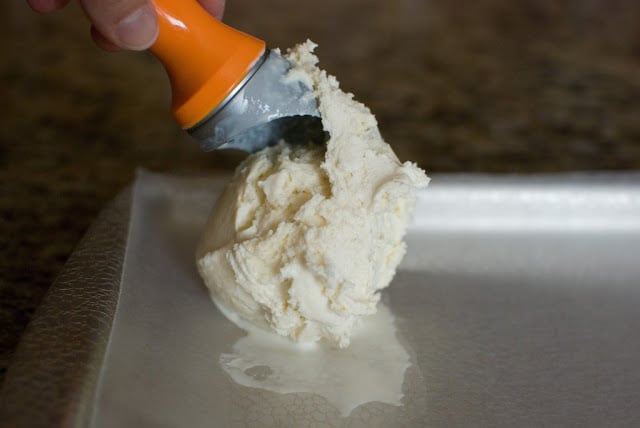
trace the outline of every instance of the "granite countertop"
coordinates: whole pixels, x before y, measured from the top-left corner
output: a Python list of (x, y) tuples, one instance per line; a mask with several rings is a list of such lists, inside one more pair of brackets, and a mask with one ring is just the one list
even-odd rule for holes
[[(321, 65), (341, 80), (343, 86), (376, 112), (384, 136), (393, 145), (401, 159), (415, 160), (428, 171), (537, 172), (640, 168), (640, 3), (634, 0), (483, 0), (474, 2), (442, 0), (330, 0), (319, 2), (280, 0), (261, 2), (234, 0), (227, 6), (226, 21), (268, 41), (271, 46), (288, 47), (309, 37), (318, 43)], [(138, 165), (154, 171), (195, 174), (231, 171), (243, 156), (232, 153), (203, 153), (172, 121), (168, 113), (169, 95), (167, 79), (155, 59), (148, 53), (104, 53), (93, 46), (88, 35), (88, 25), (77, 5), (48, 16), (35, 15), (21, 0), (0, 2), (0, 39), (4, 50), (0, 67), (0, 212), (0, 234), (4, 256), (0, 261), (0, 383), (17, 342), (44, 293), (100, 208), (131, 180)]]

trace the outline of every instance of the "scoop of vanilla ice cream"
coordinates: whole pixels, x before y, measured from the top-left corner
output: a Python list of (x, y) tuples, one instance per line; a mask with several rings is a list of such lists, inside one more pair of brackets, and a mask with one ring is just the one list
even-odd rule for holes
[(251, 155), (238, 167), (234, 177), (215, 205), (197, 252), (198, 269), (215, 302), (225, 312), (298, 341), (311, 342), (323, 339), (342, 347), (348, 346), (352, 329), (361, 317), (375, 312), (380, 290), (389, 284), (405, 252), (403, 238), (414, 205), (417, 190), (426, 186), (429, 178), (413, 163), (400, 163), (391, 148), (381, 137), (374, 117), (366, 107), (341, 90), (336, 79), (318, 68), (313, 43), (308, 41), (289, 51), (288, 59), (295, 65), (287, 77), (308, 83), (317, 97), (323, 125), (330, 137), (325, 147), (281, 143)]

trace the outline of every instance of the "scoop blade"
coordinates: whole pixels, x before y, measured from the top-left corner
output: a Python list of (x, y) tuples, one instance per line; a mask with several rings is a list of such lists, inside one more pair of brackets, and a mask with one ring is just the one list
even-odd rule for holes
[(325, 137), (317, 107), (317, 100), (311, 88), (301, 81), (293, 79), (288, 76), (291, 64), (277, 52), (269, 51), (253, 73), (210, 115), (188, 131), (199, 143), (203, 150), (236, 149), (251, 153), (278, 142), (282, 139), (287, 141), (324, 143)]

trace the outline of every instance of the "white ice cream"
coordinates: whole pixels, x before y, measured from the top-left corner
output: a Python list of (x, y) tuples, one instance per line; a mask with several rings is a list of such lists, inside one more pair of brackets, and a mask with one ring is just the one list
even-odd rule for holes
[(249, 156), (238, 168), (233, 179), (215, 205), (197, 253), (198, 268), (215, 302), (227, 313), (232, 312), (244, 320), (300, 342), (313, 342), (323, 339), (342, 347), (348, 346), (353, 328), (361, 317), (375, 312), (380, 290), (388, 286), (405, 251), (403, 238), (414, 204), (417, 190), (426, 186), (429, 178), (412, 162), (400, 163), (391, 148), (381, 137), (374, 117), (366, 107), (341, 90), (336, 79), (318, 68), (313, 43), (307, 42), (292, 50), (287, 57), (295, 64), (289, 77), (302, 80), (312, 87), (318, 99), (323, 125), (330, 137), (326, 147), (279, 144)]

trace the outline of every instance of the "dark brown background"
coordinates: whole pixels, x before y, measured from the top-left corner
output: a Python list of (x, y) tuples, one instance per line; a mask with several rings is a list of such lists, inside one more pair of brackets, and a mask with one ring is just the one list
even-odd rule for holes
[[(271, 46), (288, 47), (309, 37), (318, 43), (321, 64), (376, 113), (383, 133), (403, 160), (413, 159), (428, 171), (533, 172), (616, 169), (640, 169), (640, 2), (633, 0), (381, 0), (265, 1), (231, 0), (226, 13), (227, 22), (268, 41)], [(203, 154), (173, 123), (167, 111), (169, 100), (168, 82), (156, 60), (147, 53), (104, 53), (93, 46), (88, 35), (88, 26), (77, 6), (46, 16), (35, 15), (22, 0), (0, 1), (0, 185), (0, 241), (4, 256), (0, 258), (0, 382), (4, 375), (12, 353), (39, 300), (100, 208), (133, 178), (135, 167), (180, 173), (212, 173), (233, 168), (241, 157), (227, 153)]]

